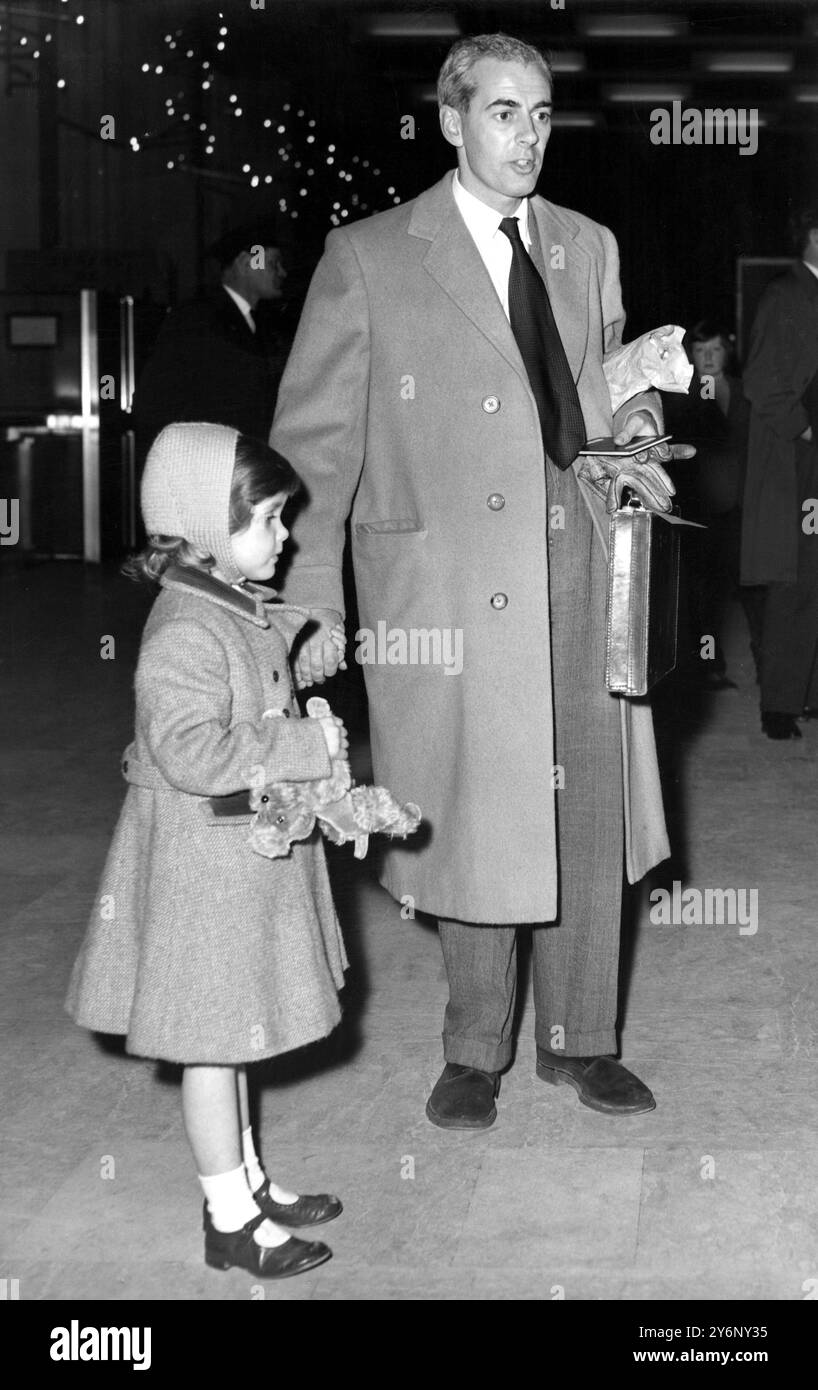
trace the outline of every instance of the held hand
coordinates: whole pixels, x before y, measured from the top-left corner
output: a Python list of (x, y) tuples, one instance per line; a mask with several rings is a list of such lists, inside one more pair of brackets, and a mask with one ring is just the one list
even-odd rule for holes
[(344, 658), (345, 644), (343, 620), (340, 614), (333, 610), (310, 610), (311, 618), (318, 626), (300, 645), (294, 664), (294, 676), (297, 689), (305, 689), (316, 683), (321, 684), (340, 669), (347, 670)]
[(332, 759), (340, 758), (347, 759), (349, 747), (347, 731), (343, 723), (338, 717), (332, 715), (323, 717), (319, 720), (326, 742), (329, 755)]
[[(646, 463), (665, 463), (669, 461), (690, 459), (696, 455), (695, 447), (688, 444), (671, 444), (667, 442), (659, 445), (648, 446), (645, 450), (634, 456), (632, 460), (622, 460), (626, 467), (629, 462)], [(614, 443), (618, 446), (623, 446), (637, 439), (642, 435), (655, 433), (656, 423), (648, 412), (640, 411), (629, 417), (624, 427), (614, 437)], [(670, 492), (673, 495), (674, 489), (671, 483)]]
[[(648, 510), (670, 511), (675, 488), (671, 479), (662, 465), (673, 459), (686, 459), (695, 456), (695, 448), (689, 445), (649, 444), (646, 439), (646, 449), (631, 457), (594, 456), (584, 459), (580, 474), (606, 499), (606, 508), (610, 513), (622, 505), (624, 490), (628, 487)], [(614, 444), (622, 446), (636, 439), (647, 429), (656, 428), (653, 419), (647, 412), (636, 412), (614, 438)]]

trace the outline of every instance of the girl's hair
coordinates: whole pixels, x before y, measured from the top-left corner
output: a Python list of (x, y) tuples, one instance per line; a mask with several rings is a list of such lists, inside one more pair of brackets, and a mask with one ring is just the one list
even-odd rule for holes
[[(230, 536), (240, 532), (250, 523), (254, 507), (260, 502), (277, 494), (293, 495), (301, 485), (300, 479), (288, 461), (280, 454), (258, 439), (240, 434), (237, 440), (230, 495), (228, 525)], [(145, 548), (128, 559), (122, 566), (122, 573), (137, 581), (156, 582), (168, 567), (174, 565), (210, 571), (216, 563), (213, 556), (202, 557), (186, 539), (177, 536), (151, 535)]]

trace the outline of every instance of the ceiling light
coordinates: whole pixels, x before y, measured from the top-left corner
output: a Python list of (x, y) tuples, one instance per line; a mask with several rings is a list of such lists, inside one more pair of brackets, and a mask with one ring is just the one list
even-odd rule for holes
[(586, 66), (585, 57), (580, 51), (567, 51), (558, 52), (551, 54), (551, 67), (555, 74), (562, 73), (570, 73), (584, 71)]
[(363, 20), (363, 32), (373, 38), (435, 38), (458, 37), (462, 31), (454, 15), (447, 13), (432, 15), (428, 13), (422, 14), (373, 15)]
[(629, 84), (625, 85), (610, 85), (604, 89), (604, 96), (609, 102), (618, 103), (633, 103), (631, 104), (683, 101), (689, 96), (689, 87), (680, 87), (650, 86), (646, 84)]
[(714, 73), (787, 73), (793, 69), (793, 58), (791, 54), (747, 51), (740, 53), (707, 55), (703, 57), (701, 64), (704, 70)]
[(571, 112), (564, 111), (553, 113), (551, 123), (554, 128), (593, 128), (599, 124), (599, 119), (595, 114), (582, 112)]
[(679, 37), (687, 32), (687, 20), (679, 16), (654, 16), (647, 14), (635, 14), (631, 15), (599, 15), (583, 17), (579, 21), (582, 32), (589, 38), (655, 38), (659, 39)]

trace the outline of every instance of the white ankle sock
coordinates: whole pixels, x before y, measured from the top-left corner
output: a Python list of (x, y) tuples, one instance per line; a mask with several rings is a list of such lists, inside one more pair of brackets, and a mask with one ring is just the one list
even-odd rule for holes
[(244, 1164), (251, 1193), (256, 1191), (264, 1183), (266, 1176), (256, 1153), (253, 1140), (252, 1129), (249, 1127), (242, 1131), (241, 1140)]
[(215, 1228), (223, 1232), (236, 1231), (260, 1213), (248, 1186), (244, 1166), (218, 1175), (199, 1177)]
[[(244, 1165), (227, 1173), (199, 1177), (215, 1229), (225, 1233), (235, 1231), (261, 1214), (249, 1190)], [(254, 1233), (255, 1242), (263, 1246), (277, 1246), (289, 1239), (289, 1233), (267, 1220), (260, 1225)]]
[(266, 1180), (269, 1184), (269, 1193), (272, 1200), (288, 1205), (295, 1203), (298, 1199), (298, 1194), (282, 1188), (267, 1178), (256, 1153), (251, 1128), (242, 1131), (242, 1149), (247, 1178), (251, 1192), (255, 1192)]

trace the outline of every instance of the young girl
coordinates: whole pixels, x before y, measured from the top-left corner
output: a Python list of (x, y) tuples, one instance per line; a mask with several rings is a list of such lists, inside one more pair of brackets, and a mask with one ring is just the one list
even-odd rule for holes
[(129, 788), (104, 871), (96, 906), (72, 976), (66, 1007), (79, 1024), (97, 1031), (126, 1034), (128, 1052), (183, 1063), (182, 1101), (185, 1126), (204, 1193), (205, 1261), (219, 1270), (239, 1266), (265, 1278), (299, 1274), (331, 1257), (327, 1245), (290, 1236), (289, 1230), (332, 1220), (343, 1208), (333, 1195), (299, 1196), (268, 1180), (255, 1152), (249, 1117), (246, 1064), (302, 1046), (328, 1034), (341, 1017), (337, 995), (347, 963), (319, 842), (295, 843), (287, 859), (259, 857), (247, 844), (248, 818), (214, 814), (258, 779), (274, 782), (329, 777), (331, 757), (347, 755), (347, 734), (337, 718), (300, 720), (291, 685), (288, 650), (307, 618), (305, 610), (273, 603), (274, 593), (257, 582), (271, 580), (287, 532), (280, 511), (300, 482), (288, 462), (265, 445), (220, 425), (174, 423), (163, 430), (149, 453), (142, 484), (142, 509), (150, 544), (128, 567), (132, 575), (159, 580), (162, 588), (146, 623), (136, 675), (136, 729), (121, 766)]

